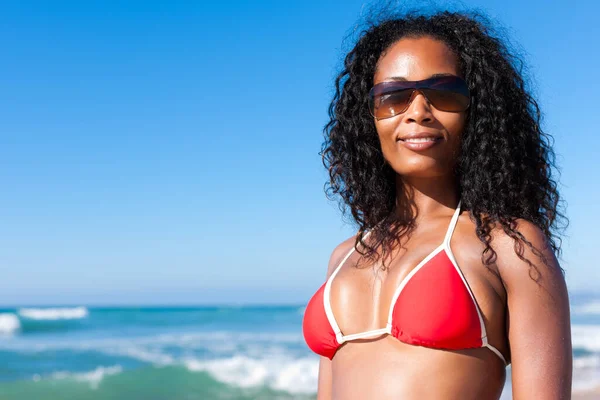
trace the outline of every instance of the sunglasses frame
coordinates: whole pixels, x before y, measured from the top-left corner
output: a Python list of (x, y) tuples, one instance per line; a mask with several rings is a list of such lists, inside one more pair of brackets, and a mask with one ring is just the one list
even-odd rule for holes
[[(423, 95), (427, 100), (429, 104), (431, 104), (440, 111), (446, 111), (438, 108), (433, 104), (422, 89), (426, 89), (456, 93), (467, 98), (467, 103), (464, 110), (448, 112), (457, 112), (466, 111), (470, 106), (471, 99), (470, 92), (466, 83), (462, 78), (452, 75), (444, 76), (434, 77), (418, 81), (387, 81), (379, 83), (371, 88), (369, 92), (369, 113), (377, 120), (388, 119), (396, 116), (406, 111), (413, 101), (417, 91)], [(395, 93), (404, 90), (412, 90), (407, 102), (405, 108), (393, 115), (385, 117), (375, 117), (375, 97), (378, 96)]]

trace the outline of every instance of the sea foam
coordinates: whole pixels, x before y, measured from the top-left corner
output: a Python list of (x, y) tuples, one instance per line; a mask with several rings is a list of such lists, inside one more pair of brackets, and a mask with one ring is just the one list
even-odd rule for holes
[(600, 325), (572, 325), (571, 329), (572, 335), (572, 342), (573, 348), (578, 348), (593, 352), (600, 352)]
[[(86, 372), (78, 372), (78, 373), (66, 371), (59, 371), (52, 373), (51, 378), (55, 380), (72, 379), (82, 382), (89, 382), (91, 389), (97, 389), (99, 384), (104, 378), (104, 377), (121, 373), (124, 369), (119, 365), (116, 365), (108, 367), (98, 366), (95, 370)], [(39, 375), (34, 375), (33, 380), (38, 381), (41, 379)]]
[(81, 319), (87, 317), (89, 313), (87, 307), (77, 307), (73, 308), (23, 308), (19, 310), (19, 314), (22, 318), (26, 318), (36, 320), (58, 320)]
[(19, 319), (15, 314), (9, 313), (0, 313), (0, 335), (11, 335), (17, 332), (21, 329), (21, 325)]
[(229, 358), (212, 360), (202, 360), (190, 359), (183, 362), (189, 371), (206, 371), (219, 381), (229, 384), (242, 387), (267, 386), (277, 390), (281, 390), (292, 393), (314, 393), (317, 386), (318, 372), (318, 357), (309, 357), (297, 359), (285, 358), (273, 358), (255, 359), (240, 355)]

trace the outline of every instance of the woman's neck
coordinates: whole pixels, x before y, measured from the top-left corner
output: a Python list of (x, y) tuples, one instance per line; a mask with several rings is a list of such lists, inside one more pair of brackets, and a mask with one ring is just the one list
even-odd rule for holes
[(416, 221), (447, 213), (448, 208), (456, 208), (459, 200), (459, 196), (456, 183), (454, 176), (446, 176), (427, 178), (408, 178), (397, 175), (396, 184), (397, 191), (396, 196), (397, 213), (402, 216), (412, 216)]

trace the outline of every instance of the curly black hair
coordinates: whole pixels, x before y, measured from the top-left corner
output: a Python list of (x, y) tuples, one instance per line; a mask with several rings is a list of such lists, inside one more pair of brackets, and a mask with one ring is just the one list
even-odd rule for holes
[[(537, 102), (528, 91), (522, 74), (523, 62), (495, 35), (487, 18), (478, 12), (458, 12), (440, 11), (430, 15), (414, 12), (372, 23), (361, 32), (353, 48), (345, 56), (343, 68), (335, 80), (335, 93), (329, 107), (329, 120), (324, 129), (325, 140), (320, 153), (330, 178), (325, 187), (329, 199), (340, 196), (340, 207), (346, 216), (349, 208), (354, 222), (359, 226), (355, 247), (369, 260), (386, 259), (400, 237), (414, 229), (414, 216), (398, 214), (395, 172), (384, 160), (373, 118), (369, 113), (368, 96), (379, 59), (390, 46), (402, 38), (432, 37), (443, 42), (458, 56), (460, 70), (468, 85), (471, 95), (471, 106), (468, 111), (455, 173), (457, 189), (463, 209), (468, 210), (476, 225), (476, 234), (486, 247), (481, 258), (486, 267), (495, 261), (496, 253), (490, 246), (492, 230), (499, 224), (505, 233), (514, 239), (516, 253), (533, 268), (532, 263), (523, 257), (523, 243), (545, 262), (545, 257), (517, 230), (517, 218), (529, 221), (542, 230), (555, 254), (560, 255), (559, 221), (567, 221), (558, 208), (561, 203), (554, 174), (558, 172), (552, 147), (552, 137), (540, 129), (541, 112)], [(363, 240), (367, 230), (372, 230), (373, 246)]]

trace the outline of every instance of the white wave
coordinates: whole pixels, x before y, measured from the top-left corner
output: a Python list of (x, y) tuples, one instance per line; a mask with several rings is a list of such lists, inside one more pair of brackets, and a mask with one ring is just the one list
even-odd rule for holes
[[(573, 392), (584, 392), (600, 387), (600, 355), (595, 354), (575, 358), (573, 361)], [(600, 325), (572, 325), (572, 339), (573, 347), (587, 350), (593, 352), (600, 352)]]
[(23, 308), (19, 310), (19, 315), (24, 318), (39, 320), (58, 320), (81, 319), (87, 317), (89, 313), (87, 307), (76, 307), (74, 308)]
[(592, 302), (572, 307), (572, 310), (574, 314), (583, 315), (600, 315), (600, 301), (592, 301)]
[(211, 350), (215, 349), (232, 350), (238, 350), (238, 345), (259, 344), (280, 345), (285, 346), (289, 344), (296, 345), (304, 345), (304, 340), (301, 333), (258, 333), (214, 331), (212, 332), (204, 332), (173, 334), (161, 334), (157, 335), (122, 338), (111, 338), (76, 340), (71, 339), (46, 341), (41, 341), (34, 343), (11, 343), (8, 347), (0, 341), (0, 349), (14, 350), (28, 352), (36, 352), (63, 349), (85, 350), (89, 349), (128, 345), (145, 346), (160, 346), (169, 347), (173, 346), (193, 350), (200, 349)]
[(274, 358), (254, 359), (240, 355), (229, 358), (213, 360), (205, 360), (187, 359), (183, 364), (191, 371), (206, 371), (216, 379), (225, 383), (242, 387), (267, 386), (277, 390), (281, 390), (293, 393), (315, 393), (317, 387), (318, 371), (318, 359), (314, 357), (296, 359), (286, 358)]
[(0, 349), (28, 354), (67, 350), (78, 351), (93, 351), (115, 356), (122, 356), (156, 365), (170, 365), (178, 363), (178, 355), (184, 355), (193, 356), (198, 353), (208, 355), (212, 358), (224, 358), (242, 354), (251, 358), (284, 356), (293, 357), (300, 357), (308, 353), (303, 344), (303, 340), (301, 334), (275, 333), (262, 333), (198, 332), (194, 333), (168, 334), (122, 338), (53, 338), (49, 341), (44, 338), (33, 341), (0, 341)]
[[(50, 379), (56, 380), (73, 379), (80, 382), (89, 382), (91, 389), (97, 389), (101, 381), (107, 376), (119, 374), (123, 371), (122, 367), (118, 364), (113, 366), (107, 367), (100, 366), (92, 371), (78, 373), (67, 371), (58, 371), (51, 374)], [(37, 374), (33, 376), (32, 380), (36, 382), (40, 381), (42, 378)]]
[(573, 393), (585, 393), (591, 390), (595, 390), (600, 387), (600, 374), (597, 368), (586, 368), (582, 369), (575, 369), (573, 372), (573, 381), (572, 383)]
[(165, 366), (175, 364), (175, 358), (169, 355), (156, 350), (151, 350), (136, 346), (132, 347), (128, 346), (122, 346), (117, 348), (107, 349), (103, 351), (106, 354), (129, 357), (136, 360), (152, 364), (158, 366)]
[(318, 363), (318, 359), (308, 358), (300, 359), (286, 365), (278, 372), (278, 376), (273, 385), (275, 389), (283, 390), (293, 393), (313, 393), (317, 385), (319, 364)]
[(591, 355), (589, 356), (578, 357), (573, 359), (573, 366), (574, 370), (581, 369), (600, 368), (600, 356), (596, 355)]
[(9, 313), (0, 313), (0, 335), (11, 335), (19, 331), (21, 327), (20, 322), (18, 318), (15, 314)]
[(600, 352), (600, 325), (572, 325), (571, 329), (572, 335), (572, 340), (573, 348), (578, 348), (594, 352)]

